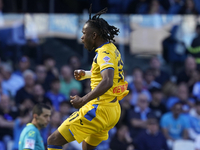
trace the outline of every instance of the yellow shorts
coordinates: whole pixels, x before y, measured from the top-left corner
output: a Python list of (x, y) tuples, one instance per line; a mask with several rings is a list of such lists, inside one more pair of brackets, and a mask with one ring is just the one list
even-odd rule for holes
[[(120, 106), (118, 101), (117, 101), (113, 103), (97, 104), (93, 104), (92, 101), (85, 105), (78, 111), (74, 112), (69, 118), (64, 121), (58, 129), (58, 130), (63, 137), (69, 142), (73, 141), (74, 139), (78, 141), (79, 143), (84, 140), (89, 144), (93, 146), (96, 146), (104, 140), (108, 140), (108, 131), (115, 126), (119, 119), (120, 118), (121, 110)], [(74, 138), (69, 137), (72, 135)]]

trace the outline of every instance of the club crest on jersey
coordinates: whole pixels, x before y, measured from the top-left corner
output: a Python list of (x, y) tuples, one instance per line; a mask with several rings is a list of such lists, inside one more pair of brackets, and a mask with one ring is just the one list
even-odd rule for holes
[(110, 59), (110, 57), (106, 56), (102, 59), (106, 62), (108, 62)]
[(109, 53), (109, 52), (103, 51), (102, 53), (110, 54)]

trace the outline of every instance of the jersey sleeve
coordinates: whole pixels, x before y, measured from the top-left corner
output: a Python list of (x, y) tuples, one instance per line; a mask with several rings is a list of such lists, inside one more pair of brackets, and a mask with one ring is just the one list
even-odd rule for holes
[(107, 51), (100, 51), (98, 54), (97, 60), (97, 64), (99, 65), (101, 73), (103, 70), (110, 68), (108, 69), (112, 69), (114, 70), (115, 59), (114, 55)]
[(35, 145), (37, 136), (36, 134), (37, 134), (34, 130), (30, 130), (25, 136), (24, 139), (24, 143), (23, 150), (29, 149), (30, 150), (34, 150), (35, 149)]

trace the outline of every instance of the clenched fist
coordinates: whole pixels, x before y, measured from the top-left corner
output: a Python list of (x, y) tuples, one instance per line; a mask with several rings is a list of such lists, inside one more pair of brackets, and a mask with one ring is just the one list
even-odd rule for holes
[(79, 81), (82, 80), (85, 75), (85, 70), (76, 70), (75, 69), (74, 74), (75, 79)]

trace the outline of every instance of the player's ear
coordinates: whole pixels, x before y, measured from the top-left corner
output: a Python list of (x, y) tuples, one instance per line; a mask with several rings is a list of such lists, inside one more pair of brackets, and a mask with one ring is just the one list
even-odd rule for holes
[(97, 32), (93, 32), (93, 39), (94, 41), (97, 37)]
[(38, 115), (37, 114), (33, 114), (33, 118), (37, 119), (38, 117)]

